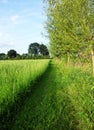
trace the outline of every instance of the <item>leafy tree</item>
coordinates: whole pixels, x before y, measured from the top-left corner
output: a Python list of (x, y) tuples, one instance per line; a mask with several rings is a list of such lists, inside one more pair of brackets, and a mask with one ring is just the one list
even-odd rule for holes
[(47, 47), (45, 46), (47, 45), (42, 44), (39, 46), (40, 52), (40, 54), (44, 56), (50, 55), (49, 54), (49, 52)]
[(21, 55), (17, 53), (16, 55), (16, 59), (21, 59), (23, 57)]
[(17, 54), (18, 53), (14, 50), (13, 49), (9, 50), (7, 54), (9, 58), (15, 58)]
[(49, 52), (46, 46), (47, 45), (36, 43), (32, 43), (29, 45), (28, 52), (29, 57), (34, 58), (39, 58), (41, 56), (48, 56), (49, 54)]
[(28, 59), (28, 57), (29, 57), (27, 53), (25, 53), (21, 55), (21, 58), (24, 59)]
[[(48, 4), (48, 10), (47, 14), (48, 18), (47, 23), (47, 27), (48, 35), (50, 40), (51, 52), (56, 56), (62, 57), (63, 54), (67, 54), (68, 56), (68, 61), (71, 54), (76, 53), (78, 54), (82, 52), (83, 48), (85, 51), (85, 49), (90, 48), (92, 53), (93, 69), (94, 67), (94, 43), (93, 39), (94, 27), (94, 0), (71, 0), (73, 1), (65, 0), (57, 0), (53, 1), (51, 0), (47, 0)], [(94, 73), (94, 68), (93, 71)]]
[(6, 56), (6, 54), (4, 53), (0, 53), (0, 60), (4, 60)]
[(34, 56), (39, 55), (39, 47), (40, 45), (39, 44), (35, 42), (36, 43), (31, 43), (29, 46), (28, 50), (28, 54)]

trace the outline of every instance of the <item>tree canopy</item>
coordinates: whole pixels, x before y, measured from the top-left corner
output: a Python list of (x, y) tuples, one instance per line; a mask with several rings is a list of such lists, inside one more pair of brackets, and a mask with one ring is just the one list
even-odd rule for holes
[(31, 43), (28, 47), (28, 53), (24, 53), (22, 54), (16, 53), (18, 52), (13, 49), (11, 49), (6, 53), (8, 54), (2, 53), (0, 53), (0, 60), (5, 60), (10, 59), (14, 60), (12, 59), (40, 59), (44, 58), (42, 59), (46, 58), (50, 58), (49, 53), (49, 51), (46, 45), (37, 43), (38, 42), (33, 42), (35, 43)]
[(0, 60), (4, 60), (6, 55), (5, 53), (0, 53)]
[(49, 52), (47, 47), (45, 46), (47, 45), (42, 44), (41, 43), (39, 47), (40, 53), (41, 55), (45, 56), (49, 55)]
[(75, 55), (73, 54), (79, 55), (85, 51), (87, 50), (91, 50), (89, 51), (92, 52), (92, 57), (93, 65), (94, 67), (94, 39), (93, 41), (94, 33), (94, 0), (70, 0), (72, 1), (66, 0), (54, 0), (56, 1), (50, 0), (45, 0), (47, 3), (47, 18), (46, 27), (48, 34), (48, 35), (50, 42), (50, 49), (53, 56), (60, 57), (60, 59), (63, 55), (67, 55), (69, 60), (70, 55)]
[(29, 45), (28, 52), (29, 56), (33, 56), (31, 57), (38, 56), (48, 56), (49, 54), (48, 47), (47, 49), (46, 45), (37, 43), (35, 42), (36, 43), (32, 43)]
[(9, 50), (7, 54), (9, 58), (15, 58), (17, 54), (18, 53), (14, 50), (13, 49)]
[(28, 52), (28, 53), (34, 56), (37, 55), (39, 55), (39, 44), (35, 42), (36, 43), (32, 43), (29, 45)]

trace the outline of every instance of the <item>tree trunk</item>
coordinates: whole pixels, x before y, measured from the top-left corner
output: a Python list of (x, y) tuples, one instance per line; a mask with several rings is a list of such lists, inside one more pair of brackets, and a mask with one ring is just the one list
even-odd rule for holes
[(91, 50), (92, 62), (92, 66), (93, 76), (94, 74), (94, 48), (93, 46)]

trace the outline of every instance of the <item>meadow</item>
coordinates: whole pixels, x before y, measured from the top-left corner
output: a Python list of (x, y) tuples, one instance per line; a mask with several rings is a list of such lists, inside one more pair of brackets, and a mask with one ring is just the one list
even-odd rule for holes
[[(40, 66), (39, 71), (42, 66), (44, 62), (46, 67), (46, 69), (44, 66), (45, 74), (43, 70), (42, 75), (38, 74), (38, 78), (40, 76), (39, 80), (32, 85), (32, 88), (31, 86), (26, 84), (27, 87), (23, 86), (25, 87), (21, 89), (18, 87), (20, 91), (24, 91), (24, 94), (27, 89), (29, 87), (31, 91), (30, 92), (27, 96), (23, 96), (22, 100), (20, 100), (24, 102), (21, 107), (21, 105), (17, 105), (15, 112), (13, 109), (13, 114), (11, 118), (3, 123), (1, 123), (2, 129), (3, 130), (7, 129), (12, 130), (93, 130), (94, 128), (94, 78), (92, 75), (91, 71), (90, 66), (87, 65), (83, 66), (79, 65), (79, 66), (72, 65), (68, 65), (63, 61), (56, 60), (52, 60), (48, 66), (48, 62), (46, 59), (46, 62), (42, 61), (42, 65), (40, 60), (39, 63), (40, 61)], [(38, 63), (38, 61), (30, 61), (31, 63), (34, 62)], [(26, 66), (25, 71), (26, 69), (28, 64), (26, 64)], [(14, 91), (11, 91), (10, 95)], [(20, 78), (19, 82), (22, 80)], [(30, 80), (30, 84), (32, 83)], [(15, 99), (13, 96), (13, 100)], [(28, 63), (27, 60), (26, 63)], [(34, 64), (30, 65), (31, 66)], [(38, 72), (37, 70), (36, 73)]]
[(14, 60), (12, 60), (7, 61), (0, 61), (0, 114), (4, 112), (3, 111), (8, 109), (8, 107), (9, 107), (18, 99), (21, 94), (22, 93), (26, 93), (27, 90), (28, 92), (30, 88), (34, 83), (45, 71), (49, 63), (49, 60), (19, 60), (21, 61)]

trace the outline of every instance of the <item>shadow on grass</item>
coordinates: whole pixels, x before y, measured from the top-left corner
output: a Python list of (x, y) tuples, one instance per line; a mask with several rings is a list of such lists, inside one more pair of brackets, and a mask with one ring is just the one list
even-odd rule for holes
[[(39, 82), (41, 80), (42, 76), (40, 77), (38, 77), (36, 81), (32, 82), (31, 81), (30, 89), (28, 86), (29, 89), (24, 92), (18, 94), (17, 98), (16, 98), (14, 103), (12, 105), (8, 105), (5, 111), (1, 114), (0, 115), (0, 130), (11, 130), (12, 127), (15, 121), (15, 117), (23, 108), (26, 100), (28, 100), (30, 96), (31, 96), (34, 91), (35, 91), (37, 82)], [(45, 74), (47, 70), (46, 70), (43, 75)]]
[[(75, 116), (75, 110), (67, 94), (67, 89), (66, 91), (63, 87), (62, 81), (60, 80), (61, 76), (59, 74), (55, 65), (51, 62), (47, 70), (37, 81), (31, 88), (27, 93), (23, 93), (18, 96), (18, 98), (13, 105), (9, 111), (4, 113), (1, 117), (0, 115), (0, 130), (43, 130), (77, 130), (77, 123), (78, 123)], [(57, 94), (59, 93), (63, 93), (61, 95)]]

